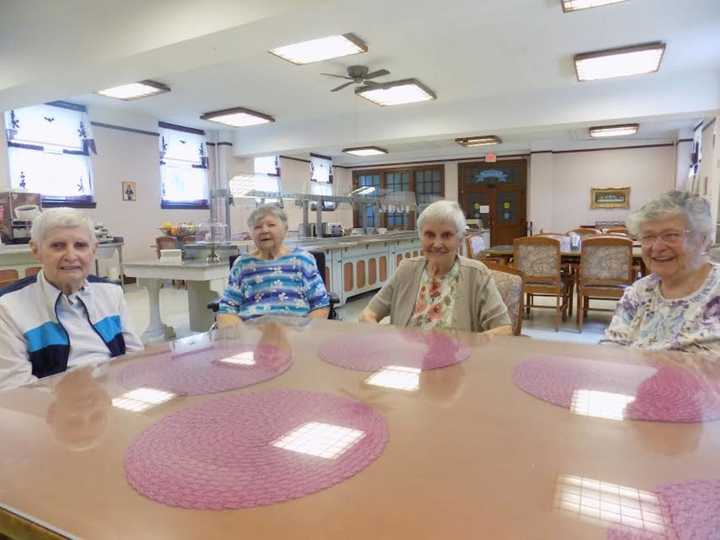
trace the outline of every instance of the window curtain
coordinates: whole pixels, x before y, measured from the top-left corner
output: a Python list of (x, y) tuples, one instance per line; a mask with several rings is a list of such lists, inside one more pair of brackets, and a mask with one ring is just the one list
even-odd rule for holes
[(42, 194), (44, 206), (66, 205), (77, 206), (94, 206), (92, 171), (90, 153), (96, 153), (96, 148), (87, 111), (84, 106), (62, 101), (58, 101), (36, 106), (5, 111), (5, 122), (12, 189)]
[(280, 176), (280, 167), (279, 156), (275, 155), (270, 156), (263, 156), (254, 158), (254, 173), (265, 174), (275, 176)]
[[(309, 192), (314, 195), (333, 196), (333, 174), (332, 159), (329, 157), (311, 154), (310, 165), (310, 187)], [(336, 203), (332, 201), (323, 201), (323, 210), (330, 211), (336, 209)], [(316, 206), (313, 202), (312, 207)]]
[(206, 135), (204, 131), (166, 123), (159, 122), (159, 143), (161, 178), (162, 208), (208, 208), (208, 160)]

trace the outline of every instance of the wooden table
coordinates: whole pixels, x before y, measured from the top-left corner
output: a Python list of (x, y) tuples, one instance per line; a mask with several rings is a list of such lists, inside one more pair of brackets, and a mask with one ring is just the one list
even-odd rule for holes
[[(328, 339), (371, 330), (370, 326), (319, 320), (302, 329), (283, 328), (276, 345), (292, 350), (294, 365), (280, 377), (233, 393), (245, 393), (274, 388), (306, 389), (353, 397), (372, 406), (386, 418), (391, 438), (382, 455), (360, 474), (332, 487), (299, 499), (246, 510), (204, 511), (168, 507), (140, 496), (126, 482), (122, 463), (127, 446), (140, 432), (171, 412), (218, 396), (182, 397), (138, 414), (110, 406), (107, 397), (115, 398), (126, 390), (117, 383), (117, 372), (130, 362), (143, 362), (145, 358), (116, 359), (103, 374), (88, 382), (87, 394), (106, 393), (106, 408), (96, 410), (89, 399), (78, 401), (75, 422), (92, 422), (102, 427), (93, 446), (86, 450), (71, 450), (62, 442), (63, 424), (58, 421), (59, 405), (54, 389), (64, 374), (42, 380), (39, 385), (0, 393), (0, 508), (0, 533), (7, 532), (12, 512), (67, 536), (92, 539), (282, 539), (291, 538), (360, 540), (443, 539), (606, 539), (607, 522), (584, 515), (584, 508), (561, 509), (565, 486), (576, 479), (598, 480), (633, 490), (651, 490), (663, 483), (719, 477), (720, 422), (678, 424), (614, 420), (575, 414), (532, 397), (514, 386), (510, 377), (516, 364), (533, 355), (550, 354), (617, 363), (690, 362), (709, 385), (720, 382), (720, 364), (706, 364), (702, 358), (644, 354), (614, 347), (539, 341), (520, 337), (487, 338), (481, 335), (459, 334), (459, 338), (472, 346), (472, 358), (456, 366), (421, 373), (419, 391), (407, 392), (366, 385), (367, 373), (338, 368), (318, 360), (318, 347)], [(259, 331), (245, 326), (241, 332), (249, 339), (258, 339)]]

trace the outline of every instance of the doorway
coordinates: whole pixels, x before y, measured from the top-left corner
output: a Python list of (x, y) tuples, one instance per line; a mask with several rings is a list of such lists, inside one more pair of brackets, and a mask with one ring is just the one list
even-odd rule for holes
[(498, 161), (494, 163), (478, 162), (460, 163), (458, 172), (459, 180), (459, 198), (467, 219), (477, 219), (482, 227), (489, 229), (491, 246), (502, 245), (512, 245), (514, 238), (526, 236), (527, 225), (526, 212), (527, 162), (525, 158)]

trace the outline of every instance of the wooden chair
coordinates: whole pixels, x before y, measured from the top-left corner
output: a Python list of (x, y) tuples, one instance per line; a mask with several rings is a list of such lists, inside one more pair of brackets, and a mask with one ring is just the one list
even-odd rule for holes
[(19, 279), (19, 275), (17, 270), (11, 269), (0, 270), (0, 288), (3, 288), (13, 283)]
[(620, 233), (627, 235), (629, 235), (628, 229), (625, 227), (607, 227), (605, 230), (605, 234), (609, 234)]
[(553, 307), (533, 304), (533, 296), (548, 296), (556, 298), (556, 305), (555, 330), (559, 331), (560, 320), (566, 320), (568, 316), (572, 314), (572, 277), (561, 273), (561, 256), (560, 241), (556, 239), (542, 236), (515, 238), (513, 245), (514, 267), (521, 272), (525, 280), (523, 289), (526, 296), (525, 308), (528, 318), (532, 307), (547, 308)]
[(158, 260), (160, 257), (160, 251), (164, 249), (177, 249), (178, 245), (177, 240), (173, 237), (164, 236), (160, 236), (155, 238), (155, 245), (156, 253)]
[(490, 270), (501, 297), (507, 308), (511, 320), (514, 335), (520, 335), (522, 330), (524, 280), (522, 273), (514, 268), (497, 262), (482, 261)]
[(25, 268), (24, 273), (24, 277), (29, 277), (37, 274), (42, 268), (38, 266), (33, 266), (35, 267), (29, 267)]
[(568, 232), (573, 232), (579, 235), (584, 238), (585, 236), (594, 235), (598, 235), (602, 234), (602, 231), (598, 229), (592, 228), (583, 227), (579, 227), (572, 230)]
[[(591, 299), (617, 300), (621, 298), (626, 287), (634, 282), (635, 272), (633, 265), (632, 239), (612, 236), (600, 236), (584, 239), (582, 244), (577, 289), (577, 296), (578, 300), (576, 321), (578, 330), (582, 333), (582, 326), (589, 308), (589, 303)], [(615, 311), (613, 310), (601, 310), (597, 311)]]

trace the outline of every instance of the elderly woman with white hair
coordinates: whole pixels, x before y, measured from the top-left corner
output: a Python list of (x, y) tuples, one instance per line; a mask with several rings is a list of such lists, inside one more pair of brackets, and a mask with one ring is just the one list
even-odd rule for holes
[(77, 210), (69, 208), (47, 209), (33, 220), (30, 245), (32, 252), (42, 265), (42, 270), (36, 275), (22, 279), (0, 291), (0, 390), (16, 387), (71, 368), (98, 363), (129, 352), (143, 350), (143, 345), (128, 325), (127, 311), (122, 289), (114, 283), (90, 275), (97, 244), (92, 223)]
[(248, 218), (248, 226), (256, 249), (236, 259), (231, 270), (227, 286), (219, 302), (217, 321), (218, 327), (234, 326), (244, 320), (266, 315), (285, 315), (315, 318), (328, 318), (330, 300), (313, 256), (301, 248), (292, 249), (283, 243), (288, 229), (286, 213), (281, 209), (271, 205), (264, 205), (255, 209)]
[(651, 273), (628, 288), (619, 303), (611, 323), (602, 341), (641, 349), (693, 351), (703, 350), (720, 351), (720, 265), (710, 262), (708, 254), (714, 227), (708, 200), (686, 192), (673, 191), (661, 195), (630, 215), (628, 225), (630, 232), (639, 238), (644, 263)]
[(511, 335), (512, 331), (509, 315), (488, 269), (480, 262), (460, 256), (458, 250), (464, 237), (466, 225), (464, 214), (457, 203), (443, 200), (430, 204), (419, 216), (417, 221), (423, 256), (403, 260), (391, 279), (375, 296), (360, 316), (360, 322), (377, 322), (389, 315), (391, 324), (408, 327), (451, 329)]

